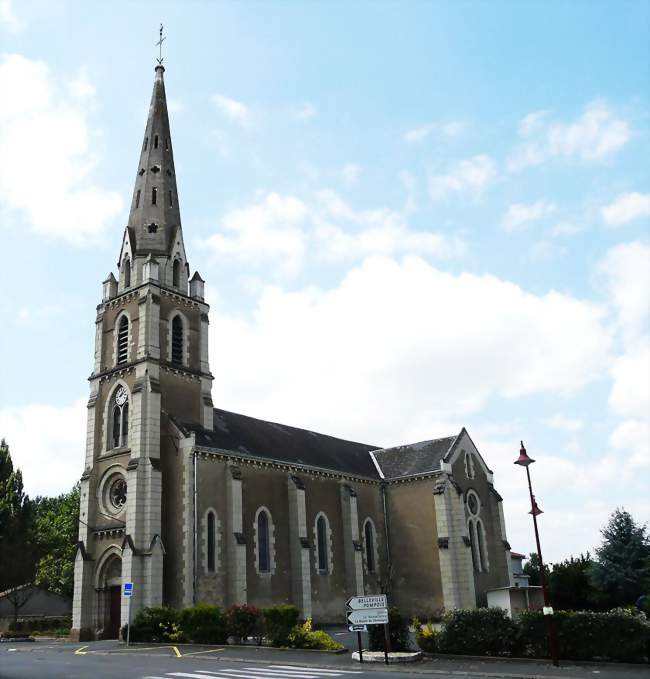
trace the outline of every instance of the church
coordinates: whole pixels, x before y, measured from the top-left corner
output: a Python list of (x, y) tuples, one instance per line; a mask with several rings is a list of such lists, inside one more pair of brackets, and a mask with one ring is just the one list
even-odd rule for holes
[(343, 623), (348, 596), (384, 592), (405, 614), (425, 616), (436, 610), (486, 605), (488, 590), (514, 584), (501, 497), (493, 485), (492, 473), (466, 430), (440, 438), (393, 447), (351, 441), (214, 408), (211, 392), (213, 377), (208, 356), (209, 308), (204, 299), (204, 281), (197, 271), (191, 272), (184, 244), (162, 64), (156, 66), (151, 103), (141, 147), (130, 211), (119, 254), (117, 279), (111, 272), (103, 283), (95, 324), (95, 348), (87, 412), (87, 434), (75, 568), (72, 639), (116, 638), (128, 615), (127, 600), (121, 596), (121, 583), (133, 582), (132, 615), (141, 607), (250, 604), (260, 607), (291, 602), (316, 623)]

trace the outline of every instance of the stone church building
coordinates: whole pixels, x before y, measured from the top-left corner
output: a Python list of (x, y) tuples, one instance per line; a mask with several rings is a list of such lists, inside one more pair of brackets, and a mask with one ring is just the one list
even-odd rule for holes
[(131, 610), (164, 604), (182, 608), (201, 602), (223, 605), (247, 603), (262, 607), (291, 601), (316, 622), (344, 622), (346, 599), (353, 594), (388, 592), (390, 601), (407, 613), (424, 615), (436, 609), (486, 605), (486, 590), (513, 584), (501, 497), (494, 487), (492, 473), (464, 428), (455, 435), (389, 448), (344, 440), (215, 408), (211, 395), (212, 379), (208, 353), (209, 308), (204, 299), (204, 282), (196, 270), (191, 277), (183, 236), (162, 65), (157, 66), (130, 210), (120, 249), (117, 280), (111, 272), (103, 283), (101, 303), (97, 306), (94, 364), (90, 377), (85, 464), (81, 482), (80, 532), (75, 565), (73, 639), (114, 638), (127, 618), (127, 606), (119, 588), (123, 582), (135, 583)]

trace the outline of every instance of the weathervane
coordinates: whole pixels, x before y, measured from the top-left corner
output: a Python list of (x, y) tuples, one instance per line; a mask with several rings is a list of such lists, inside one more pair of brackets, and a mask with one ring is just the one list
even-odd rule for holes
[(161, 22), (160, 26), (159, 35), (159, 40), (156, 44), (156, 46), (159, 46), (159, 57), (157, 60), (159, 65), (162, 65), (163, 60), (162, 53), (162, 44), (166, 37), (163, 37), (163, 25)]

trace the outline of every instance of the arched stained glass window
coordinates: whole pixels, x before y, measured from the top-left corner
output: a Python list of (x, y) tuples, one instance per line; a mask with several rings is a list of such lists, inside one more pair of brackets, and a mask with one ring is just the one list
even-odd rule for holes
[(366, 567), (369, 573), (375, 573), (375, 542), (374, 531), (372, 523), (368, 520), (365, 524), (364, 529), (365, 552), (366, 558)]
[(261, 573), (267, 573), (271, 571), (270, 562), (270, 547), (269, 524), (269, 519), (267, 511), (263, 510), (259, 512), (257, 520), (257, 529), (258, 571)]
[(216, 541), (215, 518), (214, 512), (210, 511), (207, 515), (207, 568), (209, 572), (215, 572), (215, 549)]
[(474, 570), (479, 571), (481, 570), (480, 565), (478, 548), (476, 532), (474, 521), (470, 520), (468, 525), (470, 542), (472, 561)]
[(328, 547), (327, 524), (324, 516), (320, 516), (317, 521), (317, 539), (318, 561), (318, 570), (321, 572), (328, 572), (329, 568)]

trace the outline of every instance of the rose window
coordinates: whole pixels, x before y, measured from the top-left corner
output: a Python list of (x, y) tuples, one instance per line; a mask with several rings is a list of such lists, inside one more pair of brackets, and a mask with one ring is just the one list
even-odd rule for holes
[(113, 507), (119, 510), (125, 505), (127, 497), (127, 486), (126, 481), (122, 478), (117, 478), (111, 485), (109, 491), (109, 499)]

